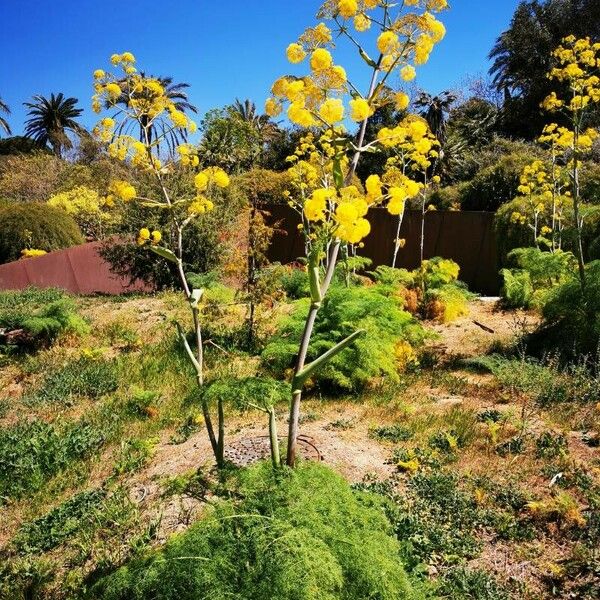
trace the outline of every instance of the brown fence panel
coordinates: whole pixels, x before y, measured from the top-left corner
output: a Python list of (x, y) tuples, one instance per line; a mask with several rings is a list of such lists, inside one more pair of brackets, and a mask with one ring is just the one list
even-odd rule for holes
[(50, 253), (39, 257), (24, 259), (0, 265), (0, 290), (17, 290), (32, 286), (45, 288), (50, 287), (57, 287), (73, 293), (84, 294), (102, 293), (107, 294), (119, 294), (135, 291), (151, 291), (151, 288), (142, 282), (131, 283), (125, 278), (117, 276), (110, 271), (110, 265), (99, 254), (100, 242), (93, 242)]
[[(497, 247), (494, 225), (494, 213), (461, 211), (430, 211), (425, 216), (424, 258), (439, 256), (452, 259), (461, 266), (460, 279), (466, 283), (473, 292), (489, 295), (497, 294), (500, 286)], [(277, 226), (268, 254), (270, 260), (287, 264), (304, 255), (303, 237), (297, 230), (300, 219), (297, 213), (287, 205), (269, 207), (270, 216), (268, 222)], [(390, 215), (385, 208), (374, 208), (369, 211), (368, 217), (371, 224), (371, 232), (364, 241), (364, 248), (358, 253), (371, 259), (374, 267), (384, 264), (391, 264), (397, 228), (397, 217)], [(412, 269), (418, 267), (420, 260), (421, 211), (406, 211), (399, 237), (406, 240), (406, 245), (399, 250), (396, 266)]]

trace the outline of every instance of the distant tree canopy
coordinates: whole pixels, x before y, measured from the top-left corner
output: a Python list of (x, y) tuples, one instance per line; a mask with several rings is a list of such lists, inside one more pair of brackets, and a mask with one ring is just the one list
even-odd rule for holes
[[(556, 84), (545, 76), (552, 66), (551, 54), (564, 37), (572, 34), (579, 38), (588, 36), (594, 41), (600, 40), (600, 2), (596, 0), (523, 0), (517, 8), (508, 29), (499, 36), (490, 54), (493, 63), (490, 72), (497, 90), (504, 95), (501, 125), (502, 133), (514, 137), (532, 139), (538, 136), (549, 117), (542, 112), (539, 105), (550, 92), (556, 89)], [(600, 124), (600, 115), (595, 114), (590, 125)]]

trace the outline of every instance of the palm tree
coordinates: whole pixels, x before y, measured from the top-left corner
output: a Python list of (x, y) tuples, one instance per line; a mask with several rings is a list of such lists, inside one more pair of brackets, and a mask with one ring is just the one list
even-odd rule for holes
[(457, 99), (456, 95), (448, 91), (444, 91), (438, 96), (433, 96), (425, 92), (421, 92), (414, 104), (421, 109), (420, 115), (424, 117), (428, 124), (431, 131), (436, 137), (442, 146), (445, 140), (446, 120), (446, 116), (449, 112), (452, 105)]
[(236, 98), (235, 102), (230, 108), (231, 114), (245, 122), (250, 124), (259, 136), (262, 142), (266, 143), (274, 139), (279, 133), (279, 128), (276, 123), (272, 121), (268, 115), (258, 113), (255, 103), (248, 99), (244, 100), (243, 102)]
[[(5, 131), (6, 134), (10, 135), (12, 134), (11, 129), (6, 119), (0, 116), (0, 129)], [(10, 110), (7, 104), (0, 98), (0, 112), (8, 115), (10, 114)]]
[(82, 113), (82, 109), (76, 107), (78, 100), (72, 97), (65, 98), (61, 92), (56, 96), (52, 93), (49, 98), (39, 95), (33, 96), (33, 102), (27, 102), (23, 105), (29, 109), (28, 114), (29, 118), (25, 124), (25, 136), (31, 138), (42, 146), (50, 145), (57, 157), (62, 157), (63, 149), (69, 149), (73, 145), (67, 133), (72, 132), (81, 136), (85, 130), (76, 120)]
[[(187, 137), (186, 132), (181, 130), (176, 129), (169, 131), (170, 127), (167, 123), (157, 120), (152, 121), (148, 115), (142, 115), (139, 124), (139, 140), (143, 142), (151, 142), (163, 135), (170, 152), (173, 152), (176, 146), (182, 142), (187, 142)], [(174, 83), (171, 76), (159, 77), (147, 76), (144, 72), (140, 72), (141, 78), (147, 78), (154, 79), (160, 83), (164, 90), (167, 97), (173, 102), (176, 109), (185, 113), (189, 112), (198, 113), (197, 107), (190, 103), (186, 90), (191, 85), (187, 83)], [(130, 98), (124, 91), (115, 104), (127, 106)], [(123, 126), (116, 132), (120, 135), (124, 133), (128, 133), (128, 126)], [(146, 92), (144, 91), (140, 93), (141, 98)], [(131, 96), (135, 98), (135, 93)]]

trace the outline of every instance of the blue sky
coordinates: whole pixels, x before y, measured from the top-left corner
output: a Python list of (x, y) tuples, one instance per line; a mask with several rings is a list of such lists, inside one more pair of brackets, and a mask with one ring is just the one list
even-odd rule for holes
[[(77, 97), (84, 109), (83, 124), (90, 127), (96, 119), (90, 108), (92, 73), (95, 68), (108, 68), (108, 57), (115, 52), (131, 51), (136, 55), (140, 68), (155, 75), (168, 75), (191, 84), (190, 97), (201, 112), (230, 103), (236, 98), (249, 98), (262, 106), (274, 78), (291, 71), (284, 54), (285, 47), (308, 26), (315, 23), (314, 16), (321, 0), (186, 0), (126, 0), (0, 0), (0, 95), (12, 110), (9, 121), (15, 134), (21, 133), (26, 116), (22, 103), (33, 95), (60, 92)], [(448, 32), (442, 43), (436, 47), (429, 63), (418, 70), (417, 86), (433, 93), (457, 86), (469, 75), (485, 74), (488, 67), (487, 55), (497, 35), (507, 27), (518, 0), (451, 0), (451, 9), (441, 14)], [(334, 58), (344, 66), (356, 64), (355, 54), (340, 48)]]

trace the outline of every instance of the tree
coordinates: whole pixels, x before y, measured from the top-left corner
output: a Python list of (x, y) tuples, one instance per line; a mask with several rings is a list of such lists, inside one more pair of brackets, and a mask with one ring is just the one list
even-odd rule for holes
[(446, 126), (448, 136), (455, 134), (470, 147), (474, 146), (479, 147), (489, 144), (492, 140), (496, 131), (499, 113), (498, 108), (492, 103), (479, 97), (473, 97), (451, 111)]
[[(141, 112), (139, 123), (123, 123), (121, 129), (117, 130), (118, 135), (130, 133), (133, 128), (138, 128), (138, 135), (141, 142), (152, 142), (162, 136), (170, 152), (179, 144), (187, 141), (187, 130), (167, 128), (162, 128), (162, 121), (152, 119), (149, 114)], [(190, 103), (186, 89), (191, 86), (187, 83), (174, 83), (172, 76), (156, 77), (140, 72), (139, 76), (148, 81), (156, 81), (174, 108), (184, 114), (191, 112), (195, 114), (198, 112), (197, 107)], [(152, 92), (147, 88), (143, 88), (140, 92), (127, 92), (127, 79), (121, 79), (118, 83), (123, 91), (117, 102), (109, 106), (127, 107), (131, 99), (136, 100), (148, 100)], [(144, 139), (147, 134), (148, 140)]]
[(26, 122), (25, 135), (43, 146), (50, 145), (56, 156), (60, 158), (64, 149), (72, 148), (73, 144), (67, 133), (71, 132), (80, 136), (84, 134), (85, 130), (76, 120), (82, 114), (82, 109), (76, 107), (78, 100), (72, 97), (65, 98), (61, 92), (56, 96), (53, 92), (48, 99), (40, 94), (33, 97), (33, 102), (27, 102), (23, 105), (29, 109), (28, 114), (29, 118)]
[(237, 98), (234, 103), (229, 109), (232, 115), (236, 116), (245, 122), (250, 124), (260, 137), (262, 142), (266, 143), (272, 140), (279, 133), (279, 129), (276, 123), (272, 121), (270, 117), (266, 114), (259, 114), (256, 109), (256, 105), (251, 100), (247, 99), (242, 102)]
[[(109, 188), (110, 194), (106, 200), (109, 204), (117, 202), (137, 202), (149, 218), (153, 208), (167, 215), (168, 225), (165, 235), (159, 230), (151, 230), (145, 226), (140, 229), (137, 242), (171, 264), (177, 271), (181, 289), (190, 309), (193, 325), (193, 335), (190, 341), (184, 327), (175, 322), (181, 343), (193, 367), (199, 394), (204, 383), (204, 359), (201, 316), (203, 288), (195, 286), (190, 273), (185, 273), (184, 254), (184, 231), (215, 207), (213, 201), (219, 190), (229, 187), (229, 177), (221, 168), (210, 167), (198, 172), (199, 160), (194, 147), (190, 144), (181, 144), (166, 161), (159, 154), (159, 147), (149, 139), (148, 130), (152, 124), (144, 119), (149, 115), (140, 109), (139, 97), (129, 92), (126, 109), (115, 114), (116, 118), (131, 123), (124, 125), (109, 117), (102, 119), (93, 132), (101, 139), (112, 139), (112, 149), (117, 159), (126, 162), (131, 161), (140, 171), (144, 171), (154, 180), (156, 193), (140, 196), (133, 184), (123, 180), (113, 181)], [(144, 94), (149, 105), (157, 108), (152, 118), (157, 130), (164, 132), (165, 139), (176, 129), (181, 131), (178, 139), (185, 138), (185, 133), (193, 122), (177, 109), (174, 101), (167, 96), (167, 88), (157, 83), (155, 79), (141, 75), (134, 69), (135, 57), (129, 52), (111, 57), (112, 64), (121, 68), (118, 75), (98, 69), (94, 76), (97, 82), (97, 94), (93, 100), (96, 106), (114, 109), (122, 100), (119, 89), (140, 90), (139, 94)], [(206, 397), (202, 396), (201, 401), (205, 424), (218, 466), (224, 465), (224, 414), (222, 397), (217, 400), (217, 428), (214, 427)], [(165, 175), (178, 167), (185, 168), (193, 177), (194, 190), (179, 191)], [(115, 135), (115, 131), (126, 131), (132, 127), (142, 129), (143, 141), (137, 142), (127, 135)]]
[(262, 164), (263, 168), (275, 171), (283, 171), (289, 168), (289, 163), (286, 158), (293, 154), (301, 138), (306, 134), (306, 130), (296, 127), (292, 128), (279, 128), (276, 134), (265, 145), (262, 160)]
[(210, 110), (201, 122), (202, 138), (199, 145), (199, 156), (203, 166), (226, 166), (227, 170), (238, 174), (248, 169), (258, 161), (262, 151), (262, 144), (260, 134), (251, 122), (242, 118), (229, 106), (224, 108)]
[(433, 96), (426, 92), (421, 92), (414, 103), (415, 107), (421, 109), (420, 114), (427, 122), (431, 131), (443, 146), (445, 140), (446, 122), (446, 117), (457, 98), (456, 95), (448, 91), (444, 91), (437, 96)]
[[(403, 14), (404, 3), (372, 3), (359, 7), (357, 2), (325, 2), (317, 14), (318, 20), (329, 21), (337, 34), (335, 48), (345, 38), (354, 49), (358, 45), (360, 55), (370, 70), (369, 84), (362, 95), (348, 76), (343, 66), (334, 64), (334, 58), (326, 47), (333, 38), (332, 31), (324, 21), (308, 29), (286, 49), (287, 58), (294, 65), (309, 57), (310, 74), (301, 79), (284, 76), (275, 81), (271, 89), (273, 96), (266, 101), (265, 110), (274, 118), (286, 108), (290, 122), (312, 130), (302, 139), (289, 171), (291, 179), (289, 202), (302, 216), (301, 230), (304, 234), (310, 295), (310, 304), (299, 343), (292, 379), (286, 464), (292, 467), (296, 464), (301, 401), (305, 384), (320, 369), (365, 331), (359, 329), (336, 343), (333, 339), (327, 350), (308, 363), (309, 347), (316, 320), (331, 284), (340, 252), (345, 253), (349, 246), (359, 245), (370, 232), (370, 225), (366, 217), (370, 205), (386, 202), (389, 214), (400, 215), (407, 201), (422, 187), (393, 163), (388, 162), (382, 178), (372, 173), (365, 182), (366, 193), (352, 183), (363, 154), (382, 147), (388, 150), (403, 143), (408, 136), (419, 145), (419, 152), (432, 148), (432, 142), (426, 139), (428, 125), (420, 118), (413, 119), (408, 127), (380, 128), (374, 141), (367, 141), (366, 136), (369, 121), (376, 109), (388, 104), (406, 108), (409, 98), (402, 92), (393, 92), (385, 83), (393, 79), (394, 70), (405, 81), (412, 81), (417, 74), (412, 62), (420, 65), (426, 62), (435, 44), (443, 39), (446, 27), (432, 14), (447, 7), (446, 0), (427, 3), (429, 9), (416, 19), (414, 13)], [(349, 30), (351, 18), (356, 30), (364, 33), (373, 22), (380, 31), (374, 48), (364, 49)], [(356, 136), (349, 136), (341, 125), (346, 115), (359, 125)], [(416, 21), (427, 34), (411, 45)]]
[(594, 42), (600, 39), (600, 3), (596, 0), (523, 0), (516, 9), (508, 29), (499, 36), (489, 56), (493, 62), (490, 71), (497, 90), (503, 94), (502, 127), (504, 134), (533, 140), (548, 121), (547, 116), (541, 112), (540, 103), (555, 88), (546, 76), (551, 66), (551, 53), (559, 45), (562, 38), (572, 34), (579, 38), (590, 36)]
[[(5, 134), (12, 135), (11, 129), (7, 121), (4, 117), (0, 116), (0, 130), (4, 130)], [(10, 115), (10, 110), (7, 104), (0, 97), (0, 113), (5, 113), (3, 114)]]

